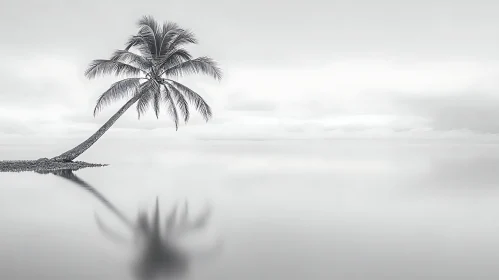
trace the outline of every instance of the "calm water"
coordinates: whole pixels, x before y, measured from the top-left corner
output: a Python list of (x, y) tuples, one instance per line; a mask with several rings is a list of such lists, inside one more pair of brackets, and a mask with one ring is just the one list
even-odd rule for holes
[[(191, 215), (196, 216), (208, 202), (212, 204), (213, 215), (205, 230), (183, 242), (186, 250), (199, 252), (210, 248), (219, 237), (224, 241), (223, 250), (213, 257), (192, 261), (188, 279), (338, 279), (342, 280), (359, 279), (499, 279), (499, 182), (499, 145), (472, 144), (342, 141), (214, 141), (118, 140), (106, 137), (80, 159), (92, 162), (111, 163), (109, 167), (76, 171), (75, 175), (93, 187), (131, 219), (135, 220), (138, 210), (147, 209), (151, 212), (158, 195), (161, 215), (165, 217), (175, 201), (188, 198)], [(123, 236), (130, 237), (131, 232), (95, 195), (76, 183), (52, 174), (30, 173), (0, 173), (0, 279), (12, 280), (21, 279), (135, 279), (132, 267), (137, 251), (132, 243), (123, 244), (115, 242), (100, 231), (95, 219), (95, 213), (109, 227)], [(54, 155), (76, 142), (51, 143), (4, 143), (0, 148), (0, 159), (21, 159)]]

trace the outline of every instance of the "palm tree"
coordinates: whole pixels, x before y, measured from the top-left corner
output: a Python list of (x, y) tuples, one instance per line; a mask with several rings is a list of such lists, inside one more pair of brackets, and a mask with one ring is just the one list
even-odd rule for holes
[(193, 73), (200, 73), (208, 75), (218, 80), (222, 79), (222, 72), (215, 61), (208, 57), (193, 58), (184, 47), (190, 44), (196, 44), (197, 40), (193, 33), (171, 22), (166, 22), (160, 26), (151, 16), (144, 16), (138, 22), (139, 30), (137, 34), (130, 37), (124, 50), (116, 50), (110, 59), (100, 59), (92, 61), (85, 73), (86, 77), (91, 79), (101, 75), (112, 74), (126, 78), (114, 83), (98, 99), (94, 111), (94, 116), (104, 107), (110, 103), (125, 98), (129, 99), (102, 127), (86, 140), (72, 149), (52, 159), (59, 161), (72, 161), (94, 144), (133, 104), (137, 103), (138, 119), (152, 106), (158, 119), (160, 108), (165, 105), (174, 122), (177, 131), (180, 119), (187, 123), (190, 116), (189, 103), (195, 107), (207, 122), (211, 117), (212, 112), (210, 107), (201, 96), (188, 87), (174, 80), (173, 78)]

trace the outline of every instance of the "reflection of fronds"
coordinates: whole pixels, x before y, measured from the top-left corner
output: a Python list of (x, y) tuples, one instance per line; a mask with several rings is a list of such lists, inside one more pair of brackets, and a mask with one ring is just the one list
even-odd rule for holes
[[(135, 271), (139, 279), (153, 279), (156, 275), (178, 276), (187, 272), (190, 258), (195, 256), (182, 250), (177, 243), (179, 239), (191, 233), (201, 230), (206, 226), (211, 214), (211, 208), (207, 207), (199, 216), (192, 220), (189, 219), (187, 200), (184, 204), (183, 211), (179, 213), (178, 204), (175, 204), (171, 211), (164, 218), (164, 225), (161, 224), (159, 198), (156, 198), (155, 206), (152, 213), (142, 210), (138, 212), (133, 234), (136, 242), (141, 250), (140, 256), (135, 267)], [(112, 238), (117, 241), (123, 240), (112, 232), (103, 224), (100, 227), (107, 236)], [(213, 256), (214, 253), (219, 252), (220, 247), (218, 243), (215, 247), (207, 251), (201, 252), (195, 255)], [(98, 223), (102, 223), (99, 219)]]
[(207, 224), (207, 222), (211, 215), (211, 208), (207, 207), (205, 211), (195, 219), (191, 221), (188, 216), (188, 204), (185, 200), (183, 212), (179, 215), (177, 214), (178, 204), (175, 205), (165, 220), (165, 234), (162, 236), (161, 231), (159, 213), (159, 199), (157, 198), (153, 217), (150, 222), (147, 211), (139, 211), (137, 218), (138, 229), (141, 235), (153, 237), (164, 236), (166, 240), (188, 234), (194, 231), (203, 229)]
[[(50, 173), (66, 179), (82, 187), (93, 195), (100, 201), (128, 227), (135, 238), (136, 245), (139, 250), (139, 258), (135, 267), (135, 272), (138, 279), (153, 279), (157, 276), (179, 276), (186, 273), (188, 268), (190, 259), (201, 255), (210, 257), (219, 252), (221, 243), (217, 243), (215, 247), (206, 251), (196, 253), (196, 255), (190, 254), (179, 247), (178, 240), (187, 235), (205, 228), (211, 215), (211, 207), (207, 207), (201, 214), (194, 219), (189, 220), (188, 201), (184, 202), (183, 211), (179, 213), (178, 208), (178, 203), (176, 203), (170, 212), (165, 216), (164, 228), (161, 224), (159, 198), (157, 197), (153, 213), (151, 214), (144, 210), (138, 211), (136, 222), (132, 222), (107, 199), (94, 188), (74, 174), (72, 170), (61, 170)], [(127, 244), (130, 240), (124, 237), (105, 224), (96, 213), (95, 217), (97, 225), (104, 235), (121, 244)]]

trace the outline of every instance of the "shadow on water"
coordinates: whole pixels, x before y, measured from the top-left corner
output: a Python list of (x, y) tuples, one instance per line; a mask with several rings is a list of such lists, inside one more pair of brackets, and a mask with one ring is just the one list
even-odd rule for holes
[(210, 259), (218, 255), (222, 248), (222, 244), (219, 240), (211, 248), (196, 252), (189, 251), (181, 246), (181, 240), (191, 234), (203, 230), (206, 226), (211, 216), (211, 208), (207, 207), (197, 218), (190, 221), (187, 201), (185, 201), (182, 213), (178, 213), (178, 204), (165, 216), (165, 225), (161, 226), (159, 200), (157, 196), (153, 213), (149, 213), (145, 210), (139, 210), (135, 221), (129, 218), (108, 199), (95, 188), (74, 174), (73, 170), (44, 171), (35, 171), (41, 174), (52, 174), (70, 181), (83, 188), (90, 193), (112, 212), (129, 230), (131, 237), (127, 238), (104, 223), (96, 213), (95, 218), (96, 224), (104, 235), (121, 245), (132, 245), (136, 257), (132, 267), (135, 278), (141, 280), (166, 279), (179, 279), (187, 276), (191, 262), (195, 259), (203, 258)]

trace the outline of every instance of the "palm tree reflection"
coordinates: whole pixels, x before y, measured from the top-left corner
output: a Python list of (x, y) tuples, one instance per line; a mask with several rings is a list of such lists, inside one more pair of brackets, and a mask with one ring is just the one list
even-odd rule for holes
[(74, 174), (72, 170), (58, 170), (50, 173), (68, 180), (80, 186), (91, 193), (125, 224), (134, 238), (126, 238), (108, 226), (95, 214), (96, 222), (102, 233), (113, 240), (122, 244), (133, 244), (138, 256), (134, 262), (133, 269), (135, 277), (142, 280), (163, 279), (169, 279), (186, 276), (189, 269), (189, 265), (194, 258), (200, 256), (211, 257), (220, 252), (222, 242), (218, 242), (212, 248), (196, 253), (188, 250), (181, 245), (181, 240), (188, 235), (201, 230), (205, 228), (211, 215), (211, 210), (208, 206), (197, 218), (190, 220), (189, 218), (187, 201), (185, 201), (182, 213), (177, 213), (178, 205), (175, 205), (165, 218), (165, 224), (161, 225), (159, 201), (157, 197), (153, 213), (149, 214), (146, 210), (140, 210), (134, 223), (97, 190)]

